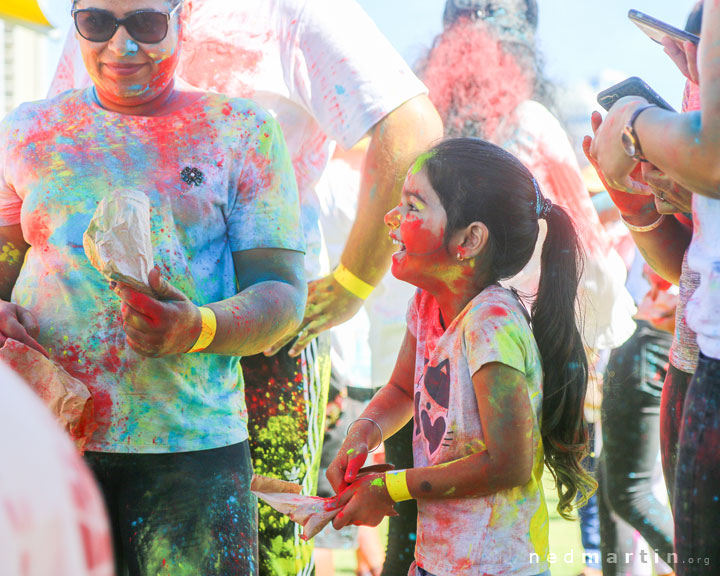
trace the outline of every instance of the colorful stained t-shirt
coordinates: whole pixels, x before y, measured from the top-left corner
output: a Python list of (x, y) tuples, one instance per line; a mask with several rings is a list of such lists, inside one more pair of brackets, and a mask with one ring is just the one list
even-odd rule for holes
[(35, 394), (10, 368), (0, 362), (0, 384), (2, 388), (2, 400), (0, 404), (0, 575), (9, 576), (111, 576), (115, 574), (112, 552), (111, 532), (102, 497), (92, 475), (70, 440)]
[[(151, 233), (155, 262), (167, 280), (199, 305), (225, 300), (237, 293), (232, 253), (257, 248), (272, 248), (304, 251), (299, 219), (299, 203), (292, 167), (280, 128), (269, 114), (251, 101), (207, 93), (188, 106), (167, 116), (145, 117), (118, 114), (100, 108), (89, 89), (64, 93), (55, 99), (21, 105), (0, 123), (0, 226), (20, 224), (29, 249), (13, 292), (12, 301), (31, 310), (40, 324), (40, 341), (66, 370), (87, 384), (94, 396), (98, 427), (87, 449), (117, 452), (168, 452), (210, 449), (247, 440), (247, 417), (238, 358), (203, 353), (146, 358), (129, 349), (123, 329), (119, 300), (88, 260), (83, 249), (83, 235), (100, 200), (119, 189), (144, 191), (150, 199)], [(203, 177), (182, 178), (188, 168)]]
[(528, 484), (482, 497), (418, 501), (418, 523), (416, 555), (417, 564), (431, 574), (514, 576), (531, 576), (547, 571), (548, 537), (548, 514), (541, 480), (544, 463), (540, 430), (542, 402), (542, 370), (539, 352), (524, 310), (512, 292), (493, 284), (474, 298), (446, 329), (442, 327), (439, 306), (434, 297), (422, 290), (417, 292), (408, 309), (408, 328), (417, 340), (415, 378), (413, 451), (415, 467), (426, 467), (454, 461), (484, 450), (485, 444), (472, 377), (484, 365), (495, 362), (504, 364), (523, 373), (527, 381), (528, 394), (534, 414), (532, 435), (534, 459), (532, 476)]
[[(302, 208), (302, 220), (307, 242), (306, 271), (310, 279), (326, 274), (328, 266), (319, 223), (320, 211), (314, 188), (330, 159), (334, 140), (348, 150), (378, 122), (406, 101), (428, 91), (355, 0), (193, 0), (178, 69), (178, 77), (196, 87), (256, 101), (276, 117), (284, 133), (295, 171)], [(67, 89), (85, 87), (91, 82), (83, 65), (74, 29), (70, 31), (50, 92), (53, 96)]]

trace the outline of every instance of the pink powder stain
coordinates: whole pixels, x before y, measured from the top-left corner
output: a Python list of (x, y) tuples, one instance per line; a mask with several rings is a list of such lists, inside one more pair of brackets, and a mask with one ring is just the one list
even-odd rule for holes
[(425, 61), (423, 79), (430, 91), (429, 96), (441, 115), (448, 135), (459, 136), (467, 131), (466, 123), (470, 121), (483, 127), (482, 138), (491, 139), (501, 119), (510, 114), (522, 102), (531, 96), (534, 82), (525, 74), (512, 55), (505, 52), (489, 27), (460, 18), (454, 26), (440, 37)]
[(507, 310), (499, 306), (491, 306), (489, 309), (489, 313), (493, 315), (494, 316), (501, 317), (505, 317), (508, 315)]

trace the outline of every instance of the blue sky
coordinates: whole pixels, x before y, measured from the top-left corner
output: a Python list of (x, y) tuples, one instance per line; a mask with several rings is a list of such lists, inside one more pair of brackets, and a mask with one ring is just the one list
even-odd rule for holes
[[(553, 80), (568, 84), (587, 81), (607, 69), (641, 77), (674, 106), (679, 107), (684, 80), (660, 46), (651, 41), (627, 19), (627, 11), (633, 8), (682, 28), (695, 0), (538, 0), (540, 11), (539, 43), (546, 59), (546, 72)], [(411, 63), (427, 49), (435, 35), (440, 32), (445, 0), (358, 0), (402, 55)]]

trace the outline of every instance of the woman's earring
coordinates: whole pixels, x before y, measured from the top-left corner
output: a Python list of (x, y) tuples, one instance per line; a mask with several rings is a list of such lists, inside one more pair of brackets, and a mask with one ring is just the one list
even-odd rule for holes
[(457, 255), (457, 260), (461, 262), (464, 261), (464, 258), (460, 252), (458, 252)]

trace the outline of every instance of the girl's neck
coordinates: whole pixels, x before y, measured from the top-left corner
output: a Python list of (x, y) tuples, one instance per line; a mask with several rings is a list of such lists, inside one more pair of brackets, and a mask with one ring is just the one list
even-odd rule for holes
[(461, 286), (444, 284), (428, 290), (438, 302), (444, 326), (446, 330), (454, 320), (476, 296), (486, 288), (491, 283), (463, 283)]

